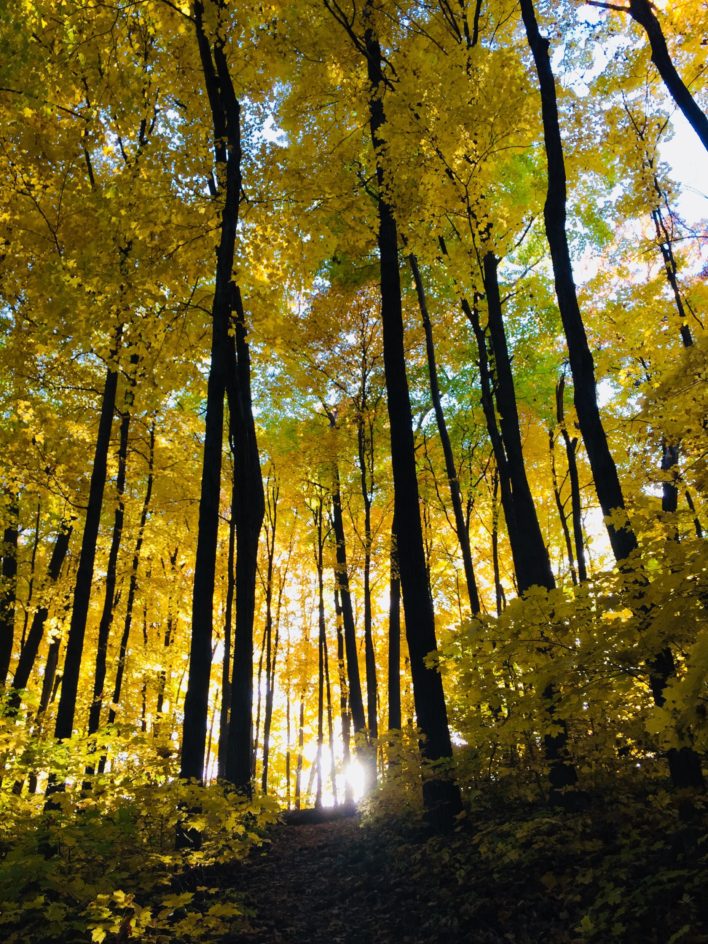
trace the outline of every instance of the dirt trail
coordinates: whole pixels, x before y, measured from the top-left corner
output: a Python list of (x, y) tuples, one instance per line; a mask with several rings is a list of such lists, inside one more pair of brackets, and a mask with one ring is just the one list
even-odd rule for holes
[(457, 927), (456, 897), (461, 892), (453, 876), (446, 875), (439, 862), (426, 864), (424, 846), (415, 841), (408, 843), (392, 842), (392, 836), (361, 827), (357, 816), (330, 822), (280, 825), (272, 832), (271, 843), (253, 854), (229, 874), (228, 881), (245, 894), (247, 906), (253, 911), (248, 930), (231, 938), (229, 944), (421, 944), (488, 944), (504, 940), (482, 922), (474, 929)]

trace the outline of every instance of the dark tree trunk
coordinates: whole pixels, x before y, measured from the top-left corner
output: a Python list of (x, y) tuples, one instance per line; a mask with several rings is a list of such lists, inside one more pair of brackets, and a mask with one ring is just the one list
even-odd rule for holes
[(400, 604), (401, 592), (397, 545), (396, 522), (394, 517), (391, 533), (390, 558), (390, 583), (389, 628), (388, 678), (388, 730), (400, 730), (402, 725), (401, 710), (400, 665), (401, 632), (400, 617)]
[(614, 460), (610, 452), (598, 407), (594, 363), (579, 308), (566, 231), (566, 210), (567, 198), (566, 175), (558, 112), (555, 82), (549, 58), (549, 41), (540, 34), (532, 0), (520, 0), (522, 14), (540, 85), (545, 147), (548, 165), (548, 185), (544, 214), (546, 231), (552, 259), (557, 299), (566, 338), (574, 387), (574, 401), (579, 424), (590, 464), (598, 497), (607, 525), (609, 539), (616, 559), (623, 562), (637, 547), (637, 540), (628, 520), (619, 526), (612, 514), (625, 509), (624, 500)]
[(493, 350), (496, 400), (499, 414), (499, 423), (505, 454), (515, 513), (515, 534), (516, 550), (512, 547), (520, 594), (524, 593), (535, 584), (550, 590), (555, 587), (547, 550), (541, 531), (526, 474), (521, 441), (520, 427), (512, 373), (504, 326), (497, 273), (497, 258), (489, 251), (483, 258), (484, 282), (488, 308), (489, 330)]
[(117, 329), (114, 345), (110, 355), (102, 399), (100, 418), (90, 482), (86, 514), (73, 599), (60, 696), (55, 726), (56, 739), (70, 738), (72, 734), (78, 686), (93, 575), (95, 557), (106, 478), (111, 429), (117, 393), (118, 371), (112, 362), (117, 358), (122, 336), (122, 326)]
[(694, 501), (688, 489), (685, 492), (685, 496), (687, 504), (693, 516), (693, 521), (695, 533), (700, 541), (703, 537), (703, 528), (700, 519), (697, 514)]
[[(228, 338), (232, 299), (232, 271), (241, 186), (238, 103), (235, 128), (231, 126), (222, 97), (221, 81), (228, 81), (228, 74), (222, 77), (218, 74), (210, 41), (207, 37), (203, 23), (204, 5), (198, 0), (194, 5), (194, 17), (204, 79), (211, 108), (217, 166), (222, 168), (226, 191), (222, 209), (214, 296), (212, 304), (211, 360), (208, 380), (202, 474), (192, 604), (192, 625), (187, 693), (185, 697), (180, 776), (202, 780), (208, 718), (208, 696), (211, 666), (213, 623), (213, 604), (218, 533), (225, 393), (227, 384), (229, 343)], [(236, 145), (227, 151), (227, 141)]]
[(228, 390), (231, 435), (234, 443), (234, 473), (237, 479), (236, 504), (236, 618), (228, 749), (226, 767), (226, 779), (233, 783), (239, 791), (247, 795), (251, 794), (251, 751), (253, 736), (253, 632), (259, 537), (265, 510), (264, 492), (252, 405), (250, 352), (246, 337), (245, 315), (238, 287), (234, 287), (235, 327), (234, 343), (235, 351)]
[(5, 686), (12, 656), (14, 633), (16, 602), (18, 531), (19, 504), (17, 494), (6, 492), (8, 498), (7, 507), (7, 521), (3, 536), (2, 559), (2, 585), (0, 589), (0, 689)]
[(128, 594), (123, 630), (120, 641), (115, 681), (113, 691), (111, 707), (108, 714), (108, 724), (114, 724), (116, 716), (115, 705), (120, 703), (127, 651), (132, 624), (133, 614), (138, 582), (138, 575), (145, 529), (148, 517), (154, 481), (155, 424), (153, 420), (150, 429), (149, 437), (148, 466), (148, 473), (145, 493), (140, 516), (137, 536), (131, 563)]
[(561, 492), (563, 483), (559, 483), (556, 463), (555, 442), (555, 435), (553, 427), (549, 427), (548, 434), (552, 481), (554, 498), (561, 526), (573, 585), (577, 585), (578, 581), (571, 537), (564, 503)]
[[(263, 493), (251, 406), (250, 383), (250, 363), (242, 302), (238, 287), (231, 281), (242, 184), (240, 106), (234, 90), (224, 48), (225, 36), (220, 28), (211, 41), (203, 22), (204, 6), (201, 0), (194, 0), (194, 20), (206, 90), (211, 109), (217, 178), (224, 180), (225, 192), (223, 199), (212, 315), (211, 365), (208, 382), (201, 494), (194, 582), (188, 691), (185, 700), (181, 770), (181, 777), (202, 779), (208, 714), (208, 696), (212, 650), (214, 586), (218, 528), (225, 392), (229, 394), (230, 429), (235, 448), (234, 474), (237, 478), (236, 541), (236, 632), (226, 776), (239, 790), (250, 794), (251, 784), (253, 646), (252, 642), (257, 546), (263, 511)], [(222, 14), (225, 5), (217, 3), (217, 13)]]
[(417, 260), (413, 253), (408, 257), (415, 284), (426, 341), (426, 350), (431, 396), (445, 461), (446, 472), (455, 522), (455, 528), (462, 555), (466, 583), (471, 610), (474, 616), (480, 612), (479, 596), (473, 566), (468, 529), (463, 510), (459, 481), (449, 434), (443, 411), (439, 386), (432, 329), (425, 292)]
[(296, 771), (294, 797), (294, 804), (296, 809), (301, 809), (301, 801), (302, 775), (304, 751), (304, 734), (305, 712), (305, 691), (301, 695), (299, 707), (298, 732), (298, 748), (296, 762)]
[(325, 619), (323, 557), (325, 535), (323, 526), (324, 508), (322, 493), (319, 489), (317, 502), (313, 510), (315, 529), (315, 560), (317, 576), (318, 594), (318, 691), (317, 714), (317, 750), (316, 763), (317, 773), (315, 806), (319, 808), (322, 804), (322, 788), (323, 784), (322, 767), (322, 752), (324, 733), (324, 702), (325, 680), (326, 636), (326, 623)]
[(564, 399), (565, 378), (563, 374), (556, 385), (556, 414), (559, 427), (564, 441), (571, 492), (571, 511), (575, 549), (578, 571), (578, 577), (581, 583), (588, 579), (585, 546), (582, 524), (582, 509), (577, 461), (577, 452), (578, 438), (570, 436), (565, 419)]
[(364, 710), (360, 678), (353, 611), (349, 583), (345, 535), (343, 520), (338, 468), (334, 467), (334, 486), (332, 496), (332, 520), (335, 542), (336, 567), (335, 574), (335, 581), (341, 604), (347, 671), (349, 705), (355, 734), (366, 731), (366, 720)]
[[(265, 633), (266, 639), (266, 690), (263, 741), (263, 758), (261, 783), (263, 794), (267, 793), (271, 727), (275, 684), (275, 668), (277, 656), (278, 631), (273, 641), (273, 578), (279, 489), (277, 482), (268, 488), (266, 507), (267, 511), (266, 543), (267, 555), (267, 567), (265, 587), (266, 607)], [(278, 622), (279, 624), (280, 598), (278, 604)]]
[(339, 593), (335, 585), (334, 599), (336, 622), (338, 672), (340, 691), (340, 711), (345, 777), (345, 802), (350, 803), (352, 799), (352, 790), (349, 778), (350, 752), (350, 723), (347, 678), (345, 664), (345, 657), (344, 636), (342, 626), (342, 611), (339, 599)]
[(328, 647), (326, 632), (323, 636), (323, 653), (324, 675), (328, 732), (329, 749), (330, 753), (330, 776), (334, 806), (338, 805), (338, 795), (336, 781), (336, 769), (334, 747), (334, 730), (332, 700), (330, 677)]
[[(406, 372), (397, 231), (393, 208), (384, 195), (388, 191), (384, 171), (382, 130), (385, 123), (383, 96), (385, 88), (380, 44), (372, 22), (372, 0), (366, 0), (362, 14), (365, 27), (363, 42), (366, 56), (369, 84), (369, 123), (376, 163), (378, 224), (378, 244), (380, 260), (384, 363), (388, 401), (400, 571), (417, 720), (424, 737), (421, 747), (424, 758), (434, 761), (452, 757), (452, 752), (442, 680), (438, 670), (425, 664), (426, 657), (437, 650), (434, 613), (425, 561), (416, 470), (412, 416)], [(462, 807), (459, 789), (452, 779), (425, 779), (423, 786), (424, 801), (431, 821), (440, 826), (449, 826)]]
[[(170, 590), (168, 598), (166, 624), (163, 646), (165, 659), (173, 642), (176, 625), (176, 620), (174, 612), (174, 586), (177, 574), (176, 563), (179, 548), (177, 546), (169, 556), (171, 573)], [(164, 666), (159, 670), (156, 704), (156, 716), (160, 716), (163, 711), (164, 699), (167, 680), (167, 670)], [(162, 564), (164, 570), (164, 560)]]
[(491, 535), (493, 570), (495, 587), (495, 599), (497, 616), (500, 617), (506, 604), (505, 594), (501, 581), (499, 559), (499, 508), (498, 497), (500, 481), (498, 468), (495, 466), (494, 472), (492, 494), (492, 526)]
[(224, 650), (222, 662), (221, 693), (217, 770), (219, 779), (225, 778), (228, 746), (229, 712), (231, 700), (231, 661), (233, 618), (233, 609), (235, 590), (235, 542), (236, 526), (235, 519), (236, 489), (236, 478), (234, 474), (232, 482), (231, 507), (231, 515), (229, 523), (229, 536), (227, 558), (227, 582), (224, 621)]
[(370, 737), (375, 740), (378, 736), (376, 659), (373, 645), (371, 591), (371, 553), (372, 541), (371, 518), (373, 480), (373, 443), (366, 433), (367, 413), (366, 386), (362, 383), (363, 389), (357, 421), (358, 457), (360, 469), (361, 489), (364, 508), (364, 623), (365, 663), (367, 698), (367, 718)]
[[(49, 610), (47, 605), (42, 604), (34, 613), (25, 644), (22, 649), (13, 681), (13, 691), (11, 699), (11, 706), (14, 712), (19, 708), (20, 698), (20, 692), (26, 688), (40, 647)], [(62, 525), (56, 539), (48, 567), (47, 580), (48, 584), (55, 584), (58, 579), (67, 553), (73, 525), (65, 521)]]
[(38, 499), (35, 516), (34, 536), (30, 561), (30, 572), (28, 582), (28, 588), (23, 617), (23, 622), (20, 643), (20, 654), (25, 645), (30, 613), (32, 609), (36, 572), (36, 559), (40, 538), (41, 508), (41, 504)]
[[(625, 507), (616, 467), (610, 452), (598, 408), (594, 366), (578, 304), (566, 231), (566, 176), (554, 78), (549, 57), (549, 41), (540, 35), (532, 0), (520, 0), (522, 15), (540, 84), (545, 145), (548, 163), (548, 189), (544, 212), (547, 236), (552, 259), (558, 302), (567, 342), (574, 385), (574, 402), (602, 511), (606, 519)], [(672, 781), (675, 787), (702, 785), (698, 756), (689, 747), (669, 752), (668, 758)], [(650, 682), (656, 705), (663, 704), (665, 686), (675, 670), (671, 650), (666, 648), (648, 662)], [(622, 527), (613, 522), (606, 526), (616, 561), (623, 562), (638, 548), (636, 536), (626, 515)], [(644, 16), (649, 7), (644, 0), (631, 0), (633, 12)]]
[(669, 54), (664, 35), (650, 0), (629, 0), (629, 14), (646, 32), (651, 47), (651, 58), (660, 74), (670, 94), (681, 111), (700, 139), (704, 146), (708, 151), (708, 119), (695, 100), (679, 75)]
[(130, 413), (127, 408), (122, 415), (119, 434), (118, 465), (116, 481), (116, 504), (111, 542), (106, 570), (106, 578), (103, 607), (98, 630), (98, 638), (92, 699), (89, 712), (88, 734), (94, 734), (99, 728), (107, 664), (108, 644), (114, 609), (116, 604), (117, 566), (122, 536), (125, 508), (124, 497), (130, 422)]

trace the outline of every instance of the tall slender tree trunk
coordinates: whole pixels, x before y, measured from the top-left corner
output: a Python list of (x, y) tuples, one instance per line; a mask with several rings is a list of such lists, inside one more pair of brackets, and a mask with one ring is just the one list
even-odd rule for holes
[[(118, 372), (115, 362), (118, 357), (123, 330), (122, 325), (117, 328), (104, 383), (99, 423), (89, 488), (87, 507), (74, 591), (70, 625), (68, 633), (61, 690), (55, 725), (55, 735), (57, 739), (70, 738), (72, 734), (87, 619), (102, 506), (106, 479), (111, 430), (118, 383)], [(56, 788), (57, 783), (51, 782), (49, 792)]]
[(626, 508), (614, 460), (610, 452), (598, 406), (594, 364), (578, 302), (566, 230), (567, 204), (566, 174), (559, 120), (555, 82), (549, 56), (549, 41), (541, 35), (535, 15), (533, 0), (520, 0), (522, 16), (540, 84), (544, 139), (548, 165), (548, 184), (544, 215), (546, 231), (552, 260), (557, 299), (567, 343), (574, 388), (574, 401), (579, 424), (592, 472), (598, 497), (607, 525), (609, 539), (616, 559), (623, 562), (637, 547), (637, 539), (627, 519), (619, 523), (611, 515)]
[(231, 699), (231, 662), (234, 596), (235, 596), (235, 543), (236, 525), (235, 521), (236, 485), (236, 476), (232, 478), (231, 511), (227, 558), (227, 582), (224, 618), (224, 649), (222, 661), (220, 713), (219, 718), (219, 734), (217, 768), (219, 779), (224, 779), (226, 771), (226, 759), (228, 748), (229, 715)]
[(108, 724), (114, 724), (116, 717), (116, 711), (115, 706), (120, 703), (128, 645), (132, 626), (133, 615), (138, 584), (138, 576), (144, 538), (149, 512), (154, 482), (155, 424), (154, 419), (150, 427), (148, 453), (148, 472), (145, 493), (141, 509), (137, 535), (131, 562), (126, 610), (122, 634), (120, 639), (116, 673), (112, 697), (112, 703), (108, 715)]
[[(535, 15), (533, 0), (520, 0), (521, 12), (540, 85), (544, 139), (548, 164), (548, 186), (544, 214), (547, 236), (552, 259), (557, 299), (566, 337), (574, 386), (574, 404), (614, 555), (618, 562), (623, 563), (638, 549), (637, 539), (627, 516), (617, 523), (616, 513), (625, 507), (617, 470), (610, 451), (598, 407), (594, 365), (579, 307), (573, 274), (566, 229), (567, 185), (555, 83), (549, 56), (549, 41), (541, 35)], [(672, 781), (676, 787), (701, 786), (703, 782), (698, 756), (689, 747), (667, 753)], [(674, 660), (670, 649), (666, 647), (648, 661), (649, 679), (655, 703), (661, 707), (665, 702), (664, 690), (675, 669)], [(631, 0), (635, 11), (644, 9), (645, 0)]]
[(103, 608), (99, 624), (92, 699), (89, 711), (88, 734), (94, 734), (99, 728), (106, 673), (109, 636), (113, 618), (114, 607), (116, 603), (117, 567), (123, 529), (125, 509), (124, 493), (125, 489), (130, 420), (130, 413), (127, 408), (121, 418), (119, 435), (118, 466), (116, 481), (116, 504), (111, 542), (106, 570), (106, 577)]
[(376, 662), (372, 630), (371, 575), (371, 559), (372, 539), (371, 516), (373, 481), (373, 443), (366, 432), (367, 416), (367, 393), (364, 381), (357, 422), (358, 456), (360, 471), (361, 491), (364, 508), (364, 565), (363, 569), (364, 585), (364, 625), (365, 663), (367, 698), (367, 718), (369, 734), (374, 741), (378, 736), (377, 701), (378, 686), (376, 672)]
[(499, 502), (498, 498), (500, 483), (499, 468), (495, 465), (494, 471), (492, 493), (492, 523), (491, 536), (493, 571), (495, 588), (496, 615), (500, 617), (506, 604), (505, 594), (501, 581), (499, 557)]
[(654, 4), (647, 0), (629, 0), (629, 7), (622, 7), (597, 0), (589, 0), (590, 5), (620, 9), (627, 13), (645, 30), (651, 49), (651, 58), (674, 101), (698, 136), (708, 151), (708, 118), (699, 106), (677, 71), (670, 56), (660, 23), (656, 15)]
[[(175, 548), (169, 555), (170, 571), (171, 569), (170, 589), (168, 597), (165, 633), (163, 641), (163, 651), (165, 660), (173, 643), (177, 621), (174, 610), (174, 586), (177, 574), (176, 562), (179, 548)], [(165, 693), (167, 682), (167, 667), (163, 665), (159, 671), (155, 713), (159, 717), (163, 712)]]
[[(225, 393), (229, 394), (230, 428), (235, 447), (234, 473), (238, 481), (236, 519), (236, 632), (226, 776), (240, 791), (251, 793), (253, 630), (257, 546), (263, 511), (263, 493), (251, 406), (250, 363), (241, 295), (232, 277), (242, 184), (240, 106), (235, 93), (225, 51), (225, 26), (221, 22), (210, 39), (204, 24), (204, 2), (194, 0), (194, 20), (206, 91), (211, 109), (217, 179), (224, 182), (212, 317), (211, 363), (208, 382), (201, 494), (194, 582), (188, 691), (185, 699), (181, 769), (181, 777), (202, 779), (207, 725), (213, 627), (213, 604), (218, 530)], [(211, 0), (218, 19), (226, 12), (223, 0)]]
[(251, 796), (251, 749), (253, 737), (253, 632), (259, 538), (265, 510), (264, 492), (252, 405), (250, 352), (246, 337), (245, 316), (239, 289), (234, 286), (235, 330), (234, 339), (235, 353), (228, 387), (231, 434), (235, 445), (234, 460), (234, 473), (237, 477), (236, 506), (236, 618), (228, 749), (225, 776), (241, 793)]
[(391, 529), (390, 548), (389, 617), (388, 686), (388, 730), (400, 730), (402, 726), (401, 708), (400, 668), (401, 644), (400, 605), (401, 592), (397, 545), (396, 521), (394, 516)]
[(298, 731), (298, 745), (296, 763), (296, 772), (294, 796), (294, 801), (295, 809), (301, 809), (302, 783), (302, 776), (304, 752), (304, 735), (305, 713), (305, 690), (301, 694), (299, 706)]
[(273, 483), (269, 481), (266, 498), (266, 522), (265, 535), (267, 556), (265, 589), (266, 617), (265, 624), (266, 646), (266, 689), (263, 738), (263, 758), (261, 784), (263, 793), (267, 793), (267, 788), (270, 746), (270, 737), (275, 679), (275, 664), (277, 656), (277, 640), (273, 642), (273, 590), (275, 547), (277, 527), (278, 500), (279, 490), (277, 482)]
[[(34, 613), (28, 634), (20, 655), (13, 681), (13, 691), (10, 704), (13, 711), (17, 711), (20, 703), (20, 692), (26, 688), (39, 651), (49, 610), (47, 604), (42, 604)], [(47, 572), (47, 585), (56, 584), (68, 550), (73, 525), (67, 521), (63, 521), (54, 545)]]
[(473, 616), (480, 612), (479, 596), (473, 566), (468, 529), (463, 510), (459, 481), (449, 434), (443, 410), (438, 378), (432, 327), (429, 315), (426, 296), (416, 256), (411, 253), (408, 258), (415, 284), (426, 341), (426, 350), (431, 396), (445, 461), (446, 472), (455, 522), (455, 529), (462, 554), (468, 597)]
[(582, 509), (577, 458), (577, 450), (578, 440), (577, 436), (570, 437), (565, 418), (564, 400), (565, 378), (563, 373), (556, 386), (556, 416), (565, 447), (571, 493), (571, 512), (575, 549), (578, 571), (578, 577), (581, 583), (588, 579), (586, 559), (586, 554), (582, 523)]
[(317, 773), (316, 797), (315, 804), (319, 808), (322, 804), (323, 777), (322, 772), (322, 752), (324, 733), (324, 702), (325, 680), (326, 636), (326, 627), (324, 597), (324, 567), (323, 556), (325, 537), (323, 528), (324, 508), (322, 492), (318, 493), (318, 501), (313, 511), (315, 522), (315, 561), (317, 574), (318, 598), (318, 691), (317, 714), (317, 755), (316, 759)]
[(352, 789), (349, 777), (349, 771), (351, 755), (350, 750), (350, 721), (347, 679), (345, 663), (345, 652), (342, 613), (337, 586), (335, 584), (334, 597), (334, 602), (336, 619), (337, 657), (338, 672), (340, 695), (340, 716), (342, 737), (345, 778), (345, 802), (350, 803), (352, 799)]
[(38, 499), (36, 508), (35, 517), (34, 535), (30, 560), (30, 571), (28, 581), (28, 587), (22, 623), (22, 629), (20, 641), (20, 653), (25, 645), (30, 613), (33, 606), (33, 602), (36, 573), (36, 560), (40, 537), (41, 513), (41, 503)]
[(0, 599), (0, 690), (5, 686), (12, 656), (13, 647), (16, 603), (18, 534), (19, 503), (17, 494), (6, 489), (7, 507), (6, 524), (3, 535)]
[[(425, 561), (415, 460), (412, 414), (406, 373), (397, 229), (392, 205), (388, 201), (383, 157), (385, 116), (383, 98), (386, 85), (382, 67), (381, 47), (374, 27), (372, 0), (366, 0), (362, 13), (364, 28), (363, 44), (365, 50), (369, 84), (369, 125), (376, 164), (378, 225), (384, 360), (389, 415), (400, 572), (417, 720), (424, 737), (421, 749), (426, 760), (437, 761), (452, 757), (452, 751), (441, 674), (426, 663), (426, 657), (436, 652), (435, 620)], [(461, 808), (460, 791), (453, 779), (435, 778), (423, 779), (424, 802), (431, 822), (442, 827), (449, 826)]]
[(355, 734), (367, 731), (362, 695), (353, 612), (349, 582), (345, 534), (344, 529), (338, 468), (334, 466), (334, 486), (332, 494), (332, 520), (335, 542), (335, 553), (336, 559), (335, 582), (340, 598), (344, 631), (344, 640), (347, 669), (349, 706)]
[(559, 482), (556, 460), (555, 441), (555, 432), (552, 426), (549, 426), (548, 433), (552, 483), (554, 498), (563, 536), (573, 585), (577, 585), (578, 581), (572, 542), (565, 506), (561, 492), (563, 482)]

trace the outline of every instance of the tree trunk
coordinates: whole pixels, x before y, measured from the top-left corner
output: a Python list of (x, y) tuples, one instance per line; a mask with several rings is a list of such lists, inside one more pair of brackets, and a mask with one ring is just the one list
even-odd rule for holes
[(88, 734), (94, 734), (99, 728), (107, 664), (108, 643), (113, 617), (114, 607), (117, 603), (116, 591), (117, 579), (117, 565), (122, 536), (125, 508), (124, 496), (130, 421), (130, 413), (127, 408), (122, 415), (119, 434), (118, 465), (116, 484), (116, 505), (114, 515), (114, 522), (107, 566), (103, 608), (99, 624), (97, 648), (92, 698), (89, 712), (88, 727)]
[(400, 645), (401, 637), (400, 614), (400, 600), (401, 594), (397, 544), (396, 522), (394, 517), (391, 532), (390, 557), (390, 582), (389, 627), (388, 677), (388, 730), (400, 730), (402, 726), (401, 709), (400, 666)]
[(488, 309), (489, 329), (494, 359), (495, 390), (499, 416), (499, 424), (506, 460), (514, 510), (515, 523), (514, 538), (516, 549), (512, 548), (520, 595), (536, 584), (552, 591), (555, 586), (547, 549), (544, 542), (525, 470), (517, 405), (503, 319), (497, 272), (497, 259), (490, 251), (483, 258), (484, 281)]
[[(610, 452), (598, 408), (594, 366), (579, 308), (573, 275), (566, 230), (566, 176), (554, 78), (549, 57), (549, 41), (540, 35), (532, 0), (520, 0), (522, 15), (540, 84), (545, 145), (548, 163), (548, 188), (544, 214), (560, 312), (566, 336), (574, 385), (574, 401), (600, 504), (606, 520), (615, 512), (624, 510), (624, 501), (615, 464)], [(702, 785), (698, 756), (687, 747), (669, 753), (668, 758), (672, 781), (675, 787)], [(675, 671), (671, 650), (667, 648), (648, 661), (650, 683), (657, 706), (663, 705), (666, 684)], [(623, 563), (638, 547), (636, 536), (626, 515), (623, 521), (611, 520), (606, 524), (615, 559)], [(631, 0), (633, 15), (645, 16), (649, 8), (645, 0)], [(690, 754), (693, 760), (685, 763)]]
[(443, 411), (439, 386), (432, 329), (425, 292), (417, 260), (413, 253), (408, 257), (415, 284), (426, 341), (426, 350), (431, 396), (445, 461), (446, 472), (455, 522), (455, 528), (462, 555), (466, 583), (471, 610), (473, 615), (480, 613), (480, 605), (478, 591), (473, 566), (469, 536), (462, 505), (460, 486), (449, 434)]
[(7, 521), (3, 536), (2, 559), (2, 584), (0, 588), (0, 690), (5, 686), (12, 656), (14, 633), (16, 602), (18, 531), (19, 502), (17, 494), (6, 489), (7, 503)]
[(629, 14), (646, 32), (651, 47), (651, 58), (660, 74), (672, 98), (700, 139), (704, 146), (708, 151), (708, 119), (695, 100), (679, 75), (669, 54), (664, 35), (650, 0), (629, 0)]
[[(277, 507), (279, 491), (277, 482), (268, 488), (266, 508), (267, 512), (266, 542), (267, 554), (267, 567), (265, 588), (266, 604), (266, 621), (265, 625), (266, 643), (266, 691), (263, 742), (263, 758), (261, 783), (263, 793), (267, 794), (267, 787), (270, 745), (270, 738), (275, 682), (275, 667), (277, 655), (277, 628), (275, 642), (273, 642), (273, 578), (275, 547), (277, 524)], [(280, 602), (279, 598), (278, 615), (279, 620)]]
[(365, 663), (367, 698), (367, 719), (370, 738), (374, 740), (378, 737), (376, 663), (372, 632), (371, 577), (371, 549), (372, 545), (371, 514), (373, 482), (373, 444), (366, 434), (367, 412), (366, 388), (363, 382), (362, 395), (357, 417), (358, 456), (360, 471), (361, 490), (364, 508), (364, 625)]
[(117, 360), (123, 329), (121, 325), (117, 329), (106, 375), (88, 496), (87, 509), (80, 552), (65, 656), (61, 690), (55, 726), (56, 739), (70, 738), (72, 734), (83, 649), (93, 575), (95, 557), (106, 478), (111, 430), (118, 383), (118, 371), (113, 362)]
[(357, 650), (353, 611), (349, 583), (345, 537), (342, 510), (338, 468), (335, 463), (334, 474), (334, 486), (332, 496), (332, 519), (335, 541), (336, 568), (335, 573), (335, 582), (340, 598), (344, 631), (344, 639), (347, 669), (349, 706), (355, 733), (366, 732), (366, 722), (363, 704)]
[(120, 703), (127, 651), (132, 624), (133, 613), (138, 583), (138, 574), (145, 529), (147, 522), (152, 494), (154, 479), (155, 424), (153, 420), (150, 428), (149, 439), (148, 464), (148, 473), (145, 493), (141, 510), (137, 536), (131, 563), (128, 594), (123, 630), (119, 646), (116, 674), (112, 699), (112, 704), (108, 714), (108, 724), (114, 724), (116, 716), (115, 706)]
[[(236, 233), (242, 189), (240, 107), (234, 90), (224, 48), (225, 34), (218, 28), (212, 41), (208, 38), (204, 24), (204, 3), (194, 0), (194, 18), (204, 80), (211, 110), (217, 178), (224, 181), (225, 191), (222, 208), (213, 304), (211, 362), (208, 382), (201, 494), (194, 582), (188, 691), (185, 700), (181, 776), (202, 779), (206, 736), (213, 625), (213, 603), (218, 530), (224, 407), (224, 394), (229, 393), (230, 432), (235, 446), (234, 474), (237, 480), (236, 539), (236, 631), (226, 777), (247, 795), (251, 789), (253, 629), (257, 544), (263, 512), (263, 494), (251, 407), (250, 366), (243, 308), (239, 290), (232, 280)], [(224, 10), (222, 2), (215, 4), (218, 16)]]
[(232, 643), (233, 609), (235, 589), (235, 540), (236, 526), (235, 522), (236, 486), (236, 476), (232, 481), (231, 508), (231, 515), (229, 523), (229, 536), (227, 558), (227, 583), (224, 622), (224, 650), (222, 662), (220, 712), (217, 769), (219, 778), (224, 780), (226, 769), (226, 759), (228, 747), (229, 712), (231, 700), (231, 657)]
[(561, 526), (573, 585), (577, 585), (578, 581), (570, 532), (568, 525), (567, 516), (561, 493), (563, 483), (559, 483), (556, 462), (554, 429), (550, 426), (548, 432), (552, 482), (554, 498)]
[[(35, 611), (25, 643), (22, 649), (13, 681), (13, 691), (11, 697), (11, 707), (14, 712), (18, 710), (20, 702), (20, 692), (26, 688), (40, 647), (49, 610), (48, 606), (44, 604)], [(55, 584), (58, 579), (67, 553), (73, 526), (70, 522), (64, 521), (57, 536), (48, 567), (47, 578), (48, 584)]]
[(338, 589), (335, 584), (334, 599), (336, 622), (337, 648), (337, 658), (340, 693), (340, 715), (342, 736), (345, 779), (345, 802), (350, 803), (352, 799), (352, 788), (349, 778), (350, 756), (350, 724), (347, 679), (346, 675), (344, 637), (342, 627), (342, 610), (340, 605)]
[(251, 796), (251, 751), (253, 735), (253, 634), (259, 537), (265, 510), (263, 483), (252, 407), (250, 354), (246, 336), (245, 316), (239, 289), (234, 286), (235, 328), (234, 344), (235, 352), (228, 388), (231, 437), (234, 443), (234, 473), (237, 478), (236, 503), (236, 621), (228, 747), (225, 777), (241, 792)]
[[(380, 44), (373, 26), (372, 0), (366, 0), (363, 10), (365, 28), (364, 37), (369, 84), (369, 125), (376, 163), (378, 224), (378, 243), (380, 263), (384, 363), (388, 401), (400, 571), (417, 720), (424, 737), (421, 748), (424, 757), (432, 762), (451, 758), (452, 752), (442, 680), (438, 669), (426, 665), (426, 657), (437, 651), (434, 613), (425, 562), (416, 471), (412, 415), (406, 374), (397, 230), (392, 206), (383, 195), (387, 192), (383, 161), (384, 144), (382, 134), (385, 118), (383, 99), (385, 87)], [(461, 807), (460, 791), (453, 780), (440, 777), (423, 780), (424, 802), (431, 822), (442, 827), (450, 826)]]
[(522, 15), (540, 84), (544, 137), (548, 166), (548, 185), (544, 214), (546, 231), (551, 255), (558, 303), (567, 343), (574, 388), (574, 401), (578, 419), (614, 556), (619, 561), (624, 561), (637, 547), (637, 540), (628, 519), (618, 522), (615, 514), (624, 510), (625, 504), (614, 460), (610, 452), (598, 407), (594, 364), (579, 308), (566, 230), (566, 207), (567, 199), (566, 176), (554, 78), (549, 57), (549, 41), (540, 34), (532, 0), (520, 0)]
[(578, 576), (581, 583), (588, 579), (586, 560), (585, 543), (582, 525), (582, 509), (577, 461), (577, 450), (578, 438), (570, 436), (565, 419), (564, 401), (565, 378), (562, 374), (556, 386), (556, 414), (558, 423), (564, 442), (566, 453), (571, 492), (571, 511), (575, 549), (578, 571)]

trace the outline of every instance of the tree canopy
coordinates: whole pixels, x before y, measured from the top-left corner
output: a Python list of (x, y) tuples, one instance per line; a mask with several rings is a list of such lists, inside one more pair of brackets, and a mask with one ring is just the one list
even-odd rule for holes
[(0, 802), (11, 826), (0, 829), (0, 884), (15, 883), (25, 899), (0, 920), (15, 941), (25, 928), (47, 941), (80, 912), (76, 933), (158, 935), (159, 920), (189, 941), (200, 919), (217, 935), (228, 918), (209, 897), (149, 907), (114, 897), (125, 876), (60, 897), (49, 925), (32, 893), (32, 855), (10, 839), (43, 823), (44, 862), (81, 827), (82, 810), (119, 824), (128, 804), (152, 812), (126, 863), (165, 842), (174, 856), (241, 855), (276, 808), (333, 805), (369, 794), (423, 813), (433, 828), (451, 828), (487, 786), (514, 800), (573, 808), (590, 794), (661, 789), (701, 792), (706, 746), (706, 476), (705, 194), (688, 213), (685, 187), (665, 158), (667, 142), (681, 139), (708, 173), (703, 4), (539, 1), (244, 0), (22, 0), (2, 4), (0, 80), (0, 528)]

